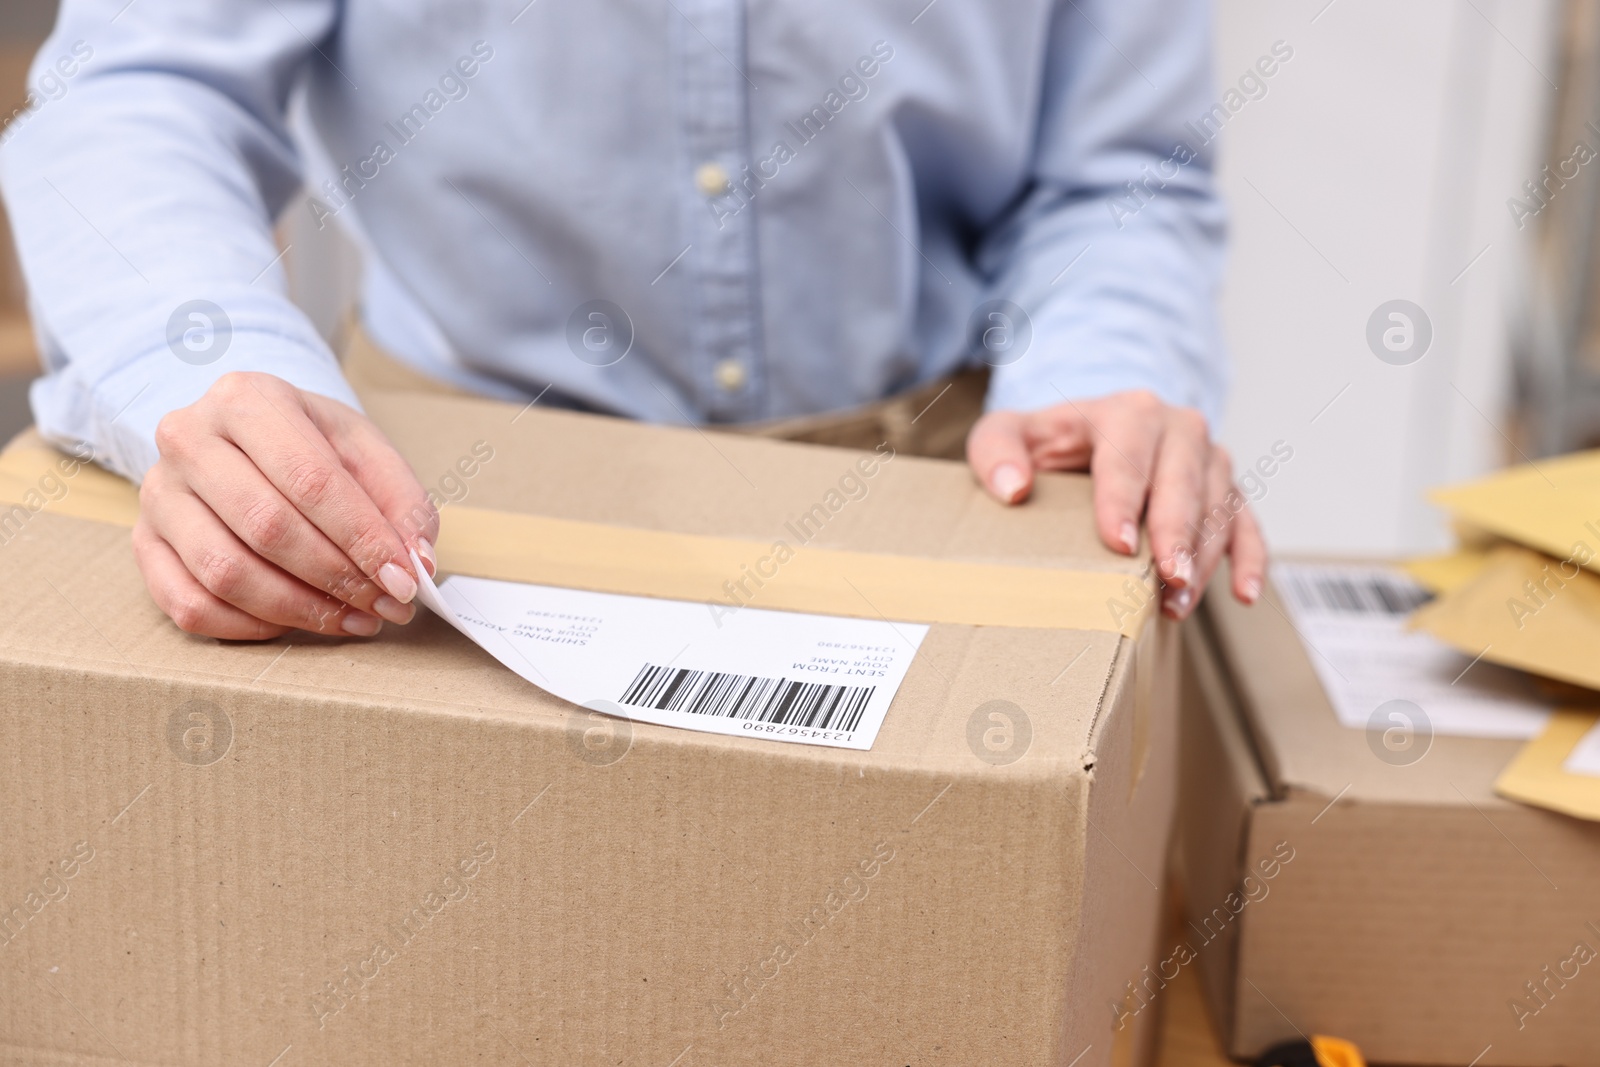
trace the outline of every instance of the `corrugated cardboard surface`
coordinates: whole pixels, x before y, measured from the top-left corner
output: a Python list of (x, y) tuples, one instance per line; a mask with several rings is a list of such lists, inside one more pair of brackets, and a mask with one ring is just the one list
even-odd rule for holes
[[(438, 487), (477, 440), (488, 442), (498, 458), (482, 465), (459, 502), (566, 518), (698, 534), (766, 540), (784, 536), (784, 526), (835, 491), (863, 453), (685, 429), (639, 426), (626, 421), (515, 407), (484, 400), (381, 394), (365, 398), (368, 414), (389, 433), (427, 487)], [(1087, 478), (1058, 475), (1040, 481), (1033, 507), (1012, 509), (997, 506), (978, 489), (964, 464), (900, 456), (866, 480), (867, 494), (833, 513), (812, 545), (899, 555), (1140, 575), (1146, 563), (1105, 550), (1095, 533)]]
[[(0, 774), (0, 921), (0, 1059), (15, 1063), (270, 1064), (488, 1063), (813, 1064), (844, 1054), (869, 1063), (1140, 1063), (1150, 1047), (1145, 1018), (1118, 1034), (1111, 1005), (1154, 952), (1175, 766), (1174, 633), (1155, 623), (1136, 644), (1112, 633), (934, 626), (870, 753), (776, 744), (593, 718), (532, 688), (432, 617), (365, 643), (292, 636), (269, 644), (225, 644), (181, 635), (148, 601), (121, 528), (52, 515), (45, 508), (1, 548)], [(858, 455), (461, 401), (375, 401), (371, 408), (429, 485), (470, 504), (688, 532), (767, 537), (838, 484)], [(816, 540), (856, 550), (1138, 572), (1093, 543), (1085, 479), (1047, 478), (1035, 506), (1007, 513), (986, 501), (960, 465), (895, 458)], [(994, 699), (1013, 702), (1030, 728), (1021, 758), (995, 766), (968, 747), (972, 713)], [(495, 451), (468, 479), (457, 464), (481, 440)]]
[[(1246, 612), (1219, 598), (1207, 602), (1213, 646), (1229, 685), (1212, 693), (1207, 732), (1253, 742), (1212, 748), (1230, 753), (1227, 765), (1185, 757), (1184, 868), (1202, 892), (1238, 891), (1246, 872), (1283, 842), (1294, 853), (1258, 899), (1238, 909), (1236, 954), (1201, 954), (1209, 989), (1233, 1055), (1249, 1056), (1300, 1031), (1348, 1037), (1377, 1063), (1547, 1065), (1600, 1063), (1600, 960), (1577, 962), (1600, 949), (1600, 826), (1502, 800), (1491, 792), (1494, 778), (1521, 743), (1439, 736), (1419, 761), (1398, 767), (1376, 757), (1364, 732), (1339, 727), (1302, 645), (1269, 589), (1267, 609)], [(1250, 812), (1236, 845), (1208, 839), (1209, 823), (1233, 826), (1242, 807)], [(1191, 893), (1192, 918), (1218, 903)], [(1261, 771), (1244, 764), (1253, 753)], [(1259, 773), (1265, 792), (1250, 784)]]
[(1207, 965), (1198, 968), (1207, 998), (1212, 1005), (1230, 1004), (1237, 971), (1239, 924), (1231, 920), (1206, 923), (1240, 886), (1241, 873), (1247, 862), (1244, 852), (1254, 808), (1271, 794), (1243, 725), (1234, 714), (1214, 714), (1214, 709), (1231, 707), (1229, 683), (1196, 626), (1190, 626), (1184, 633), (1180, 793), (1179, 857), (1184, 894), (1196, 903), (1185, 906), (1193, 925), (1180, 930), (1181, 937)]

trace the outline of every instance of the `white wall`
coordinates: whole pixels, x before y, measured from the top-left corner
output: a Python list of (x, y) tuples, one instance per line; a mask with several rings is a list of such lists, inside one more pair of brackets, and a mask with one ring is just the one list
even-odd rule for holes
[[(1233, 214), (1233, 244), (1223, 314), (1235, 366), (1234, 390), (1222, 436), (1241, 464), (1249, 464), (1281, 439), (1294, 447), (1294, 458), (1272, 477), (1257, 507), (1276, 551), (1392, 555), (1431, 550), (1449, 543), (1445, 521), (1423, 498), (1426, 488), (1476, 475), (1517, 457), (1498, 429), (1509, 391), (1508, 333), (1523, 249), (1505, 203), (1541, 167), (1545, 116), (1554, 92), (1557, 3), (1546, 0), (1217, 0), (1219, 92), (1282, 39), (1295, 53), (1268, 82), (1268, 94), (1234, 114), (1221, 139), (1221, 183)], [(1381, 362), (1367, 345), (1367, 321), (1378, 305), (1398, 297), (1421, 305), (1434, 327), (1431, 346), (1421, 360), (1404, 367)]]

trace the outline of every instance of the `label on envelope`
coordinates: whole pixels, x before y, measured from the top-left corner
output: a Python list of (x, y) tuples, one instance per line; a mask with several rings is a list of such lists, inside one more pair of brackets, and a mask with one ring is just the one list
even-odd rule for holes
[(435, 586), (414, 556), (421, 584), (417, 599), (520, 676), (562, 700), (629, 719), (706, 732), (863, 750), (871, 749), (890, 704), (929, 628), (925, 625), (743, 608), (713, 610), (707, 604), (576, 590), (454, 575)]
[(1571, 774), (1583, 775), (1600, 778), (1600, 722), (1597, 722), (1576, 744), (1563, 764), (1563, 769)]

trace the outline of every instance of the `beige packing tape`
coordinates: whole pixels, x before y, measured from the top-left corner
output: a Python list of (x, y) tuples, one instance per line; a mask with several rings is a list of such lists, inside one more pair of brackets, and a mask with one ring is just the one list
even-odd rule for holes
[[(1155, 596), (1125, 573), (1073, 571), (905, 557), (807, 546), (787, 559), (748, 602), (763, 608), (903, 621), (1102, 631), (1137, 637), (1154, 608)], [(444, 507), (437, 553), (442, 572), (736, 606), (726, 586), (773, 553), (773, 544), (751, 540), (676, 533), (452, 505)], [(0, 502), (0, 543), (16, 534), (20, 517), (41, 511), (132, 527), (138, 516), (138, 490), (121, 477), (53, 450), (30, 430), (0, 453)], [(1128, 596), (1131, 581), (1139, 596)]]
[(31, 429), (16, 437), (0, 455), (0, 542), (11, 539), (26, 520), (18, 512), (20, 508), (28, 516), (41, 511), (132, 527), (138, 516), (138, 490), (126, 480), (88, 462), (52, 449)]

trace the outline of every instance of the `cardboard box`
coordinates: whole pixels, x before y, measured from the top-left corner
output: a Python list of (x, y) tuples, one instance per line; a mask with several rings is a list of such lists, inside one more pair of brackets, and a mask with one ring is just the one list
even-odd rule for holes
[[(1176, 783), (1176, 630), (1152, 618), (1135, 641), (1112, 631), (934, 624), (869, 753), (691, 732), (598, 717), (545, 696), (431, 616), (366, 643), (295, 635), (269, 644), (229, 644), (183, 636), (150, 603), (130, 554), (127, 529), (70, 515), (105, 492), (94, 469), (61, 469), (39, 508), (9, 513), (0, 550), (0, 749), (7, 763), (0, 781), (0, 1060), (10, 1063), (273, 1064), (503, 1063), (811, 1066), (840, 1058), (872, 1064), (1137, 1064), (1148, 1059), (1153, 1015), (1120, 1012), (1131, 981), (1154, 956)], [(962, 465), (897, 456), (862, 478), (856, 453), (461, 400), (385, 397), (368, 409), (447, 504), (441, 567), (454, 505), (766, 542), (820, 501), (828, 516), (811, 545), (1138, 579), (1147, 564), (1106, 553), (1094, 538), (1086, 478), (1046, 475), (1029, 507), (1006, 511), (987, 500)]]
[(1493, 793), (1494, 780), (1523, 742), (1436, 736), (1403, 760), (1384, 759), (1381, 738), (1340, 726), (1275, 591), (1268, 589), (1265, 606), (1249, 611), (1221, 598), (1208, 598), (1203, 624), (1184, 635), (1194, 713), (1184, 716), (1181, 835), (1191, 951), (1229, 1053), (1251, 1058), (1276, 1042), (1315, 1032), (1354, 1040), (1371, 1062), (1533, 1067), (1600, 1063), (1600, 825), (1503, 800)]

